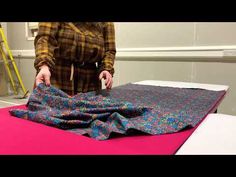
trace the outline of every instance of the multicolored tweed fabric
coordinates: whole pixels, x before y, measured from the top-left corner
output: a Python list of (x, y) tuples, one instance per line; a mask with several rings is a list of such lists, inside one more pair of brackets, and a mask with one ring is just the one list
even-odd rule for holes
[(144, 85), (128, 84), (116, 87), (109, 91), (103, 90), (99, 93), (95, 92), (81, 93), (71, 97), (62, 91), (52, 86), (48, 87), (41, 83), (39, 86), (35, 88), (29, 99), (27, 106), (28, 110), (16, 109), (10, 110), (11, 115), (36, 122), (66, 130), (78, 134), (86, 135), (97, 140), (105, 140), (112, 137), (112, 134), (119, 135), (117, 134), (130, 135), (136, 133), (144, 133), (154, 135), (178, 132), (186, 128), (196, 126), (215, 106), (224, 95), (226, 91), (212, 91), (200, 89), (188, 89), (167, 87), (151, 86)]

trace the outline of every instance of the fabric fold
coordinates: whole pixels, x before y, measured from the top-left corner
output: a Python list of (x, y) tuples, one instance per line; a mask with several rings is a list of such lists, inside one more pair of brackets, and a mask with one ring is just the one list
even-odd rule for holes
[(129, 130), (134, 130), (153, 135), (178, 132), (188, 127), (193, 127), (203, 119), (211, 110), (215, 105), (224, 95), (226, 91), (212, 91), (200, 89), (187, 89), (130, 84), (116, 87), (110, 91), (102, 90), (98, 95), (96, 92), (80, 93), (72, 97), (60, 90), (52, 86), (47, 86), (43, 84), (39, 84), (33, 91), (27, 104), (27, 110), (15, 109), (10, 110), (10, 114), (16, 117), (25, 119), (50, 126), (66, 130), (78, 134), (85, 135), (98, 140), (104, 140), (109, 139), (111, 133), (129, 135)]

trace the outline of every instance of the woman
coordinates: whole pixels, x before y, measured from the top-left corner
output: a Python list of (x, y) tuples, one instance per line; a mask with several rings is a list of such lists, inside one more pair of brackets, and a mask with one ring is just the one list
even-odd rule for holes
[(74, 23), (60, 22), (41, 22), (39, 26), (38, 34), (35, 39), (35, 45), (36, 57), (34, 65), (37, 71), (37, 75), (35, 81), (36, 86), (40, 83), (44, 83), (47, 85), (53, 84), (52, 85), (71, 95), (82, 92), (101, 90), (101, 79), (105, 79), (105, 84), (107, 89), (111, 89), (113, 84), (114, 64), (115, 56), (116, 52), (114, 24), (110, 22), (78, 22)]

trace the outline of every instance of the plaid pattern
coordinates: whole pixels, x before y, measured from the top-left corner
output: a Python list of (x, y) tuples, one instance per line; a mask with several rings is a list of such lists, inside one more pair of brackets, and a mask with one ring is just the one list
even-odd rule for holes
[[(69, 94), (75, 94), (78, 92), (85, 92), (97, 90), (101, 88), (101, 83), (98, 78), (99, 73), (104, 70), (109, 71), (113, 76), (114, 72), (114, 63), (116, 51), (114, 24), (110, 22), (102, 23), (97, 23), (98, 25), (91, 25), (88, 23), (79, 22), (71, 24), (77, 27), (78, 31), (77, 32), (71, 28), (70, 23), (62, 22), (40, 22), (39, 27), (38, 34), (35, 39), (35, 47), (36, 57), (34, 65), (38, 73), (40, 66), (46, 64), (51, 69), (51, 84), (64, 91)], [(74, 70), (73, 81), (70, 81), (71, 69), (71, 64), (74, 64)], [(84, 62), (85, 66), (81, 66)]]

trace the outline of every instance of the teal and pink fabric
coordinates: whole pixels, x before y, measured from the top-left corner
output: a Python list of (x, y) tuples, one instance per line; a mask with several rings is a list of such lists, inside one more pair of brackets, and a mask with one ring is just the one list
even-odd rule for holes
[(13, 116), (29, 120), (58, 128), (77, 134), (85, 135), (98, 140), (105, 140), (117, 136), (124, 136), (140, 134), (145, 134), (158, 135), (174, 133), (190, 127), (194, 127), (214, 108), (221, 98), (225, 95), (225, 91), (214, 91), (199, 89), (189, 89), (129, 84), (116, 87), (109, 91), (105, 90), (98, 92), (81, 93), (71, 97), (60, 90), (52, 86), (49, 87), (41, 84), (35, 88), (28, 101), (27, 109), (11, 109), (10, 112)]

